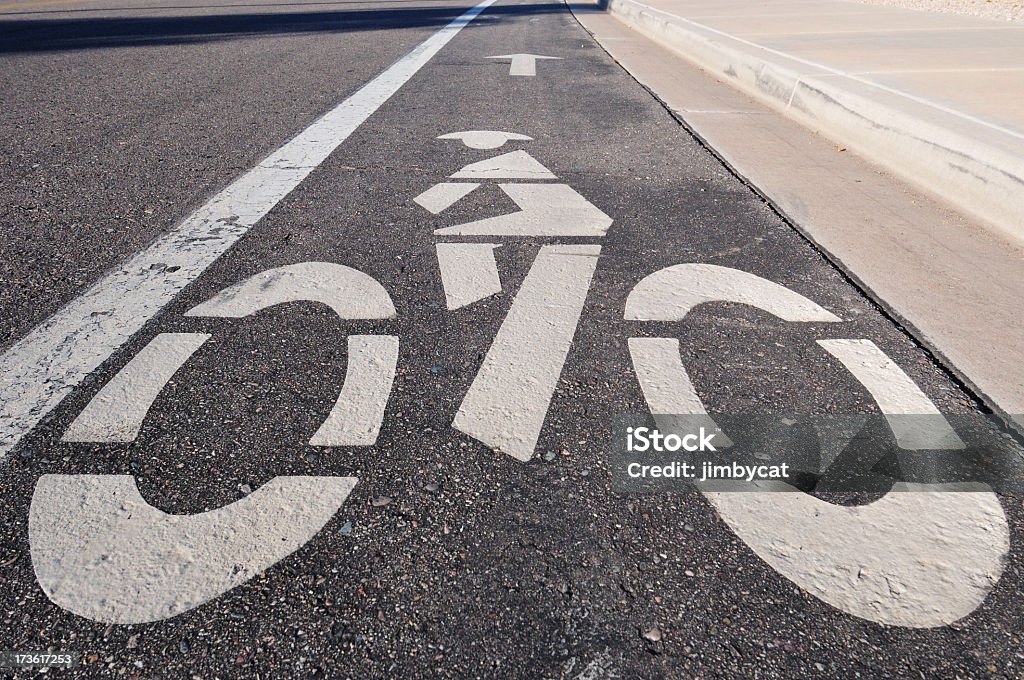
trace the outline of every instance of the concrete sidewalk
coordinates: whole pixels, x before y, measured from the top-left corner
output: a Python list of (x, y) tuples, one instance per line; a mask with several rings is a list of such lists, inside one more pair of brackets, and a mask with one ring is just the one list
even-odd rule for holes
[(1021, 302), (1024, 298), (1024, 241), (1011, 239), (852, 150), (838, 154), (836, 144), (758, 98), (728, 84), (733, 81), (720, 72), (709, 72), (594, 5), (572, 5), (577, 18), (620, 65), (657, 96), (671, 113), (800, 231), (938, 359), (947, 370), (966, 384), (990, 409), (1015, 421), (1018, 431), (1024, 433), (1024, 326), (1021, 322)]
[(607, 9), (628, 25), (841, 145), (854, 149), (945, 200), (991, 224), (1018, 242), (1024, 242), (1024, 25), (982, 19), (831, 0), (608, 0)]

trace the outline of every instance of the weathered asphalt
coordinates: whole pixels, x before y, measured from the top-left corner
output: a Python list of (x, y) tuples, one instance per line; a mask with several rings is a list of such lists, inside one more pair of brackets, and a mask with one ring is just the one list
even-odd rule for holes
[[(874, 340), (947, 413), (975, 413), (975, 401), (841, 273), (711, 155), (595, 44), (561, 3), (498, 3), (465, 29), (278, 206), (71, 396), (0, 465), (0, 486), (7, 501), (0, 530), (0, 648), (80, 650), (90, 662), (78, 673), (157, 677), (847, 677), (1020, 677), (1022, 499), (1002, 497), (1014, 549), (993, 592), (971, 616), (932, 630), (888, 627), (851, 616), (801, 591), (755, 556), (696, 491), (636, 497), (614, 494), (605, 461), (615, 415), (646, 411), (626, 347), (627, 337), (679, 336), (690, 375), (713, 410), (727, 412), (867, 413), (875, 408), (869, 394), (813, 342), (822, 337)], [(100, 276), (468, 6), (450, 3), (243, 5), (55, 11), (0, 16), (1, 175), (0, 204), (0, 344), (14, 341)], [(612, 218), (580, 325), (533, 460), (522, 464), (452, 429), (451, 421), (543, 238), (518, 238), (496, 250), (505, 293), (463, 310), (448, 311), (438, 274), (432, 230), (515, 208), (492, 186), (435, 218), (411, 199), (468, 163), (495, 155), (435, 137), (472, 129), (514, 131), (535, 138), (500, 150), (525, 149)], [(35, 582), (25, 523), (34, 482), (51, 473), (133, 474), (146, 501), (169, 513), (194, 513), (229, 504), (278, 475), (358, 476), (361, 481), (336, 515), (309, 544), (253, 580), (198, 608), (166, 621), (124, 627), (89, 621), (54, 606)], [(682, 324), (623, 322), (623, 303), (634, 285), (651, 272), (685, 261), (740, 268), (788, 286), (845, 319), (841, 324), (788, 324), (754, 309), (733, 305), (701, 307)], [(340, 322), (321, 306), (291, 303), (231, 322), (182, 316), (225, 286), (274, 266), (307, 261), (335, 261), (371, 274), (389, 291), (399, 313), (394, 321)], [(100, 387), (159, 332), (206, 332), (214, 335), (160, 395), (134, 444), (62, 444), (60, 435)], [(327, 414), (344, 375), (345, 339), (350, 333), (388, 333), (402, 338), (398, 374), (380, 438), (373, 447), (318, 449), (305, 444)], [(509, 78), (509, 65), (484, 58), (519, 51), (563, 58), (539, 64), (535, 78)], [(654, 625), (664, 632), (659, 642), (642, 637)]]

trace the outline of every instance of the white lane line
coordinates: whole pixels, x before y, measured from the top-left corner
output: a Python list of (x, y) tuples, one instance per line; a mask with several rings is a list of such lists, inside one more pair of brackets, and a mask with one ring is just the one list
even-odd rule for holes
[(77, 385), (113, 353), (277, 204), (454, 37), (495, 0), (484, 0), (433, 34), (413, 50), (200, 207), (175, 228), (111, 272), (4, 352), (0, 361), (0, 459), (4, 456)]
[(840, 361), (869, 392), (883, 413), (900, 447), (909, 450), (936, 449), (964, 449), (965, 445), (933, 403), (906, 373), (869, 339), (831, 339), (816, 341), (819, 345)]
[(347, 367), (343, 385), (332, 411), (309, 442), (313, 446), (371, 446), (376, 442), (384, 417), (387, 403), (392, 390), (399, 354), (399, 338), (395, 336), (372, 336), (354, 335), (348, 337), (348, 350)]
[(147, 413), (162, 390), (180, 368), (211, 336), (200, 333), (163, 333), (158, 335), (145, 347), (97, 393), (64, 434), (62, 440), (70, 442), (131, 442), (137, 437)]
[(552, 397), (570, 348), (598, 260), (600, 245), (550, 245), (542, 246), (455, 417), (453, 427), (521, 461), (527, 461), (532, 457)]
[(251, 579), (306, 544), (335, 514), (358, 481), (355, 477), (275, 477), (245, 498), (211, 511), (193, 515), (171, 515), (154, 508), (143, 499), (131, 475), (43, 475), (36, 485), (29, 512), (28, 529), (32, 564), (40, 586), (52, 603), (93, 621), (132, 625), (164, 619), (188, 611)]
[(433, 214), (437, 214), (447, 209), (480, 186), (479, 183), (459, 183), (443, 182), (434, 185), (414, 198), (413, 201)]
[(439, 243), (436, 247), (442, 282), (446, 298), (446, 305), (449, 310), (458, 309), (501, 292), (501, 283), (493, 250), (501, 244), (489, 243)]

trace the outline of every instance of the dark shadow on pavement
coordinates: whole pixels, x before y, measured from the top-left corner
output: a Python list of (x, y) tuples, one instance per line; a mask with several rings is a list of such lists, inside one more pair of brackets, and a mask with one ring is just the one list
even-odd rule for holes
[[(456, 18), (472, 5), (460, 7), (411, 7), (321, 12), (201, 15), (185, 16), (109, 17), (15, 20), (0, 20), (0, 53), (60, 51), (99, 48), (187, 44), (282, 35), (333, 33), (441, 26)], [(559, 3), (536, 4), (490, 7), (474, 23), (503, 17), (567, 11), (566, 5)]]
[[(364, 5), (423, 3), (431, 0), (325, 0), (312, 2), (279, 2), (188, 5), (162, 5), (140, 6), (70, 8), (63, 4), (43, 9), (6, 10), (0, 5), (0, 17), (11, 17), (31, 15), (42, 15), (123, 12), (163, 12), (175, 10), (200, 10), (256, 8), (267, 8), (319, 6)], [(437, 0), (442, 3), (446, 0)]]

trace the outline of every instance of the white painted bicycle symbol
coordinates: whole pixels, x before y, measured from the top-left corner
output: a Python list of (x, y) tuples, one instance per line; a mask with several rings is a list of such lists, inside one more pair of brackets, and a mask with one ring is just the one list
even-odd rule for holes
[[(39, 583), (53, 603), (91, 620), (123, 624), (156, 621), (189, 611), (243, 583), (309, 542), (341, 507), (358, 481), (357, 477), (277, 477), (243, 499), (212, 511), (189, 516), (164, 514), (144, 501), (131, 475), (43, 475), (34, 490), (29, 517), (30, 552)], [(572, 244), (542, 245), (452, 422), (452, 427), (521, 462), (531, 459), (579, 321), (611, 218), (522, 149), (469, 164), (413, 199), (423, 208), (438, 215), (491, 180), (519, 207), (518, 211), (436, 230), (436, 254), (448, 310), (466, 308), (503, 290), (493, 250), (518, 237), (572, 237)], [(884, 624), (923, 627), (947, 624), (974, 611), (998, 581), (1009, 546), (1008, 522), (994, 493), (941, 492), (924, 488), (888, 495), (864, 507), (840, 507), (801, 493), (704, 493), (736, 535), (777, 572), (820, 599), (850, 614)], [(624, 318), (631, 321), (684, 322), (690, 310), (703, 303), (728, 302), (751, 305), (790, 323), (838, 323), (840, 318), (797, 292), (741, 270), (689, 262), (667, 267), (640, 280), (625, 301)], [(186, 316), (240, 318), (274, 305), (303, 300), (325, 304), (342, 319), (386, 319), (397, 315), (388, 291), (370, 276), (341, 264), (306, 262), (265, 271), (228, 288), (187, 312)], [(172, 377), (210, 337), (200, 333), (161, 333), (102, 388), (68, 428), (62, 439), (73, 442), (127, 442), (135, 439), (152, 404)], [(348, 369), (333, 410), (308, 443), (312, 446), (371, 446), (377, 441), (399, 361), (399, 337), (384, 335), (353, 335), (348, 338)], [(896, 440), (905, 449), (957, 448), (963, 445), (951, 427), (916, 430), (895, 416), (940, 413), (923, 392), (880, 348), (867, 339), (839, 338), (817, 341), (867, 389), (890, 422)], [(633, 366), (651, 413), (709, 416), (682, 362), (678, 339), (636, 337), (627, 341)], [(530, 142), (526, 134), (470, 130), (442, 136), (475, 149), (497, 149), (510, 142)]]

